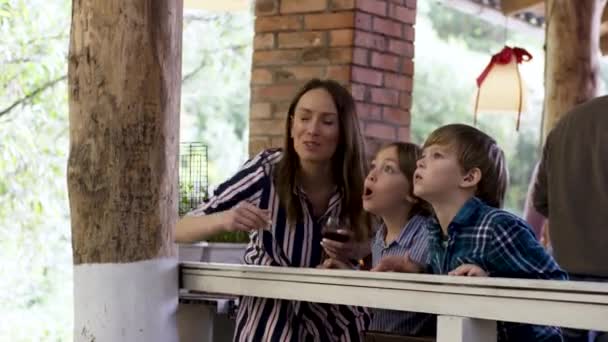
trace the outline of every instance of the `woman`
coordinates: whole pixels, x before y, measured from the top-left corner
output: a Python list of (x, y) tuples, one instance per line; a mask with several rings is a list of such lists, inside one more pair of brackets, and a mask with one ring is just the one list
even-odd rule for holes
[[(362, 209), (363, 180), (365, 173), (362, 142), (353, 98), (348, 91), (333, 80), (322, 81), (314, 79), (307, 83), (298, 93), (290, 105), (286, 122), (284, 148), (264, 151), (248, 161), (236, 175), (218, 187), (213, 196), (177, 223), (176, 238), (178, 242), (196, 242), (222, 231), (250, 231), (250, 241), (244, 257), (245, 264), (292, 267), (316, 267), (322, 263), (321, 232), (323, 223), (330, 217), (336, 217), (342, 222), (350, 222), (355, 241), (364, 241), (369, 235), (369, 227)], [(357, 341), (369, 323), (369, 316), (365, 310), (353, 307), (249, 297), (241, 299), (236, 325), (235, 341)], [(353, 255), (343, 257), (349, 260)]]

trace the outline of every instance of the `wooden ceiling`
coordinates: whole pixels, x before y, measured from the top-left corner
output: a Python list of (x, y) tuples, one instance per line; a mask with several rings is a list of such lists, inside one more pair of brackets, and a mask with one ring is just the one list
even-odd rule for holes
[[(543, 0), (500, 0), (500, 8), (503, 14), (509, 16), (514, 16), (523, 13), (532, 13), (540, 17), (544, 17), (545, 13), (545, 4)], [(600, 41), (600, 47), (603, 55), (608, 55), (608, 5), (604, 10), (601, 21), (600, 32), (601, 36)], [(577, 0), (580, 1), (588, 1), (586, 0)]]

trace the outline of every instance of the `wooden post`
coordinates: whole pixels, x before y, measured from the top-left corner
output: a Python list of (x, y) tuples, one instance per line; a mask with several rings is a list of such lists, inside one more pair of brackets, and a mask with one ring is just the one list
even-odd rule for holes
[(182, 1), (130, 0), (73, 0), (69, 55), (70, 154), (68, 164), (68, 185), (71, 215), (74, 271), (75, 316), (74, 341), (177, 341), (175, 314), (177, 303), (177, 265), (172, 230), (177, 218), (177, 169), (179, 116), (181, 81)]
[(545, 117), (543, 130), (545, 137), (562, 115), (576, 105), (598, 96), (599, 66), (600, 51), (599, 47), (600, 31), (600, 19), (607, 0), (545, 0), (547, 25), (546, 34), (546, 50), (545, 93), (544, 113)]

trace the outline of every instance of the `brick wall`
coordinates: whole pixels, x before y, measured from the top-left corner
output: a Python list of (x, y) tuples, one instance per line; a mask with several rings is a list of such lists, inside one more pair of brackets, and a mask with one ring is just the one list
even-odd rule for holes
[(414, 50), (414, 28), (416, 9), (416, 0), (257, 0), (255, 6), (256, 17), (251, 87), (250, 134), (249, 153), (254, 154), (264, 148), (272, 146), (282, 146), (284, 125), (288, 105), (298, 88), (309, 79), (314, 77), (335, 79), (348, 86), (357, 102), (357, 110), (368, 147), (368, 152), (373, 153), (382, 142), (398, 140), (409, 141), (409, 132)]

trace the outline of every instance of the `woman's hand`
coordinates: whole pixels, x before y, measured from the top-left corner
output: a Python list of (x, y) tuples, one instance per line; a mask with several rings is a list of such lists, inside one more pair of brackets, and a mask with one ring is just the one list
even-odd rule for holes
[(330, 258), (345, 261), (362, 259), (370, 253), (370, 242), (368, 241), (359, 242), (355, 241), (353, 232), (348, 229), (339, 229), (337, 232), (348, 237), (348, 242), (341, 242), (324, 238), (321, 243), (322, 246), (325, 252)]
[(231, 232), (236, 231), (243, 231), (248, 232), (254, 230), (262, 229), (272, 224), (268, 211), (261, 209), (250, 203), (243, 201), (238, 204), (232, 209), (225, 211), (222, 218), (224, 229)]

